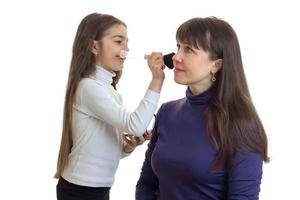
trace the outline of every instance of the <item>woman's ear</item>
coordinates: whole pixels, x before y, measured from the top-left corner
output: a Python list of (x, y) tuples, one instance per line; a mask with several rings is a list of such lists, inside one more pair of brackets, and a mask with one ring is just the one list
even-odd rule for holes
[(212, 71), (215, 73), (217, 72), (222, 68), (223, 64), (223, 60), (222, 59), (218, 59), (214, 61), (214, 63)]
[(99, 42), (95, 40), (94, 39), (92, 45), (91, 49), (92, 53), (97, 56), (99, 53), (100, 49)]

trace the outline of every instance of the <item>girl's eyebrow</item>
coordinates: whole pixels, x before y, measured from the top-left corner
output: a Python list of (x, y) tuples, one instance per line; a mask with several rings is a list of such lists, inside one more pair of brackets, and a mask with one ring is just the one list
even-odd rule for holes
[(124, 36), (120, 35), (114, 35), (113, 38), (117, 37), (124, 38), (126, 38)]
[(114, 38), (120, 38), (120, 39), (128, 41), (128, 38), (125, 37), (121, 35), (115, 35), (111, 37)]

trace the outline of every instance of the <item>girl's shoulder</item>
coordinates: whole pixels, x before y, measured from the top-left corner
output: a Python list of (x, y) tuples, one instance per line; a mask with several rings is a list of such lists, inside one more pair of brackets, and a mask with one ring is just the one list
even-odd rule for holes
[(102, 86), (106, 85), (102, 82), (92, 78), (86, 77), (88, 78), (82, 78), (79, 84), (85, 86)]
[(99, 81), (95, 80), (91, 78), (83, 78), (80, 82), (78, 86), (78, 92), (79, 92), (86, 95), (90, 94), (93, 95), (99, 95), (101, 94), (102, 96), (106, 94), (109, 96), (110, 90), (105, 86), (108, 84), (105, 84)]

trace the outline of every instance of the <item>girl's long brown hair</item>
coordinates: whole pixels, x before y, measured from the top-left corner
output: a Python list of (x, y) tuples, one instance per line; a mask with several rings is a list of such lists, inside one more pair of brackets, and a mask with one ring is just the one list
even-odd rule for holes
[[(62, 135), (60, 147), (57, 164), (57, 170), (54, 177), (59, 178), (64, 168), (68, 163), (68, 156), (71, 151), (73, 145), (72, 136), (72, 111), (74, 99), (77, 87), (80, 81), (83, 77), (87, 77), (91, 74), (95, 72), (95, 56), (93, 55), (91, 50), (94, 39), (98, 41), (103, 37), (105, 31), (114, 25), (118, 24), (126, 26), (126, 24), (120, 20), (110, 15), (94, 13), (85, 17), (81, 22), (78, 27), (73, 45), (72, 56), (69, 73), (67, 86), (64, 105), (63, 124)], [(121, 76), (121, 71), (118, 71), (113, 79), (113, 83), (112, 84), (115, 89), (119, 79)]]
[(213, 95), (207, 110), (208, 130), (212, 141), (216, 146), (218, 150), (217, 158), (212, 166), (213, 170), (219, 169), (229, 159), (238, 152), (245, 151), (252, 151), (260, 154), (265, 162), (269, 161), (267, 150), (267, 137), (262, 123), (257, 113), (251, 98), (246, 79), (243, 67), (240, 49), (238, 39), (235, 32), (231, 26), (223, 20), (213, 17), (206, 18), (194, 18), (187, 21), (178, 28), (176, 35), (177, 41), (185, 42), (199, 49), (200, 48), (209, 53), (212, 60), (221, 59), (223, 60), (222, 68), (217, 72), (215, 81), (212, 86)]

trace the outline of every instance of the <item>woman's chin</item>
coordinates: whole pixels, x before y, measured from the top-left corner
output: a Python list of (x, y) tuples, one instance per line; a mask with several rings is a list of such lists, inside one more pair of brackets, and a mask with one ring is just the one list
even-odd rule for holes
[(187, 85), (184, 81), (175, 77), (174, 78), (175, 83), (183, 85)]

